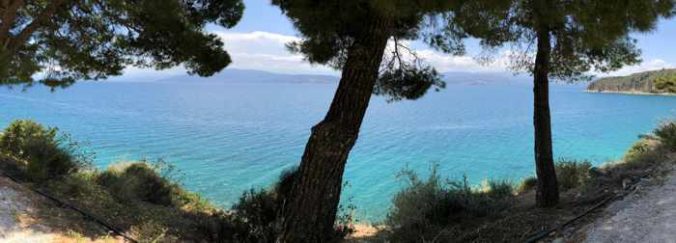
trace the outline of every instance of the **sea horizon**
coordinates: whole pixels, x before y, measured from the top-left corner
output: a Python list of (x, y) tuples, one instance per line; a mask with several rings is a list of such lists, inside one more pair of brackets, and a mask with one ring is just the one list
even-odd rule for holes
[[(270, 187), (281, 172), (298, 164), (311, 127), (323, 117), (335, 90), (335, 82), (249, 82), (232, 82), (82, 82), (66, 89), (52, 92), (46, 87), (37, 86), (24, 91), (19, 87), (0, 90), (0, 125), (5, 126), (15, 119), (32, 119), (72, 135), (75, 140), (84, 142), (84, 148), (97, 154), (94, 163), (99, 170), (117, 162), (143, 159), (154, 160), (161, 159), (176, 166), (181, 173), (178, 179), (188, 188), (224, 208), (231, 206), (246, 189)], [(341, 203), (356, 205), (356, 217), (364, 221), (375, 222), (383, 219), (389, 208), (391, 198), (404, 184), (396, 175), (406, 167), (427, 176), (431, 166), (437, 165), (440, 176), (456, 180), (465, 176), (476, 186), (486, 179), (502, 179), (516, 181), (534, 175), (532, 129), (532, 88), (525, 79), (517, 82), (480, 82), (450, 83), (444, 91), (432, 92), (417, 101), (389, 102), (381, 97), (373, 97), (358, 141), (349, 158), (344, 179), (346, 184)], [(584, 85), (551, 84), (552, 120), (555, 158), (589, 160), (595, 165), (620, 158), (639, 135), (648, 133), (662, 121), (676, 116), (676, 97), (589, 93), (584, 91)]]

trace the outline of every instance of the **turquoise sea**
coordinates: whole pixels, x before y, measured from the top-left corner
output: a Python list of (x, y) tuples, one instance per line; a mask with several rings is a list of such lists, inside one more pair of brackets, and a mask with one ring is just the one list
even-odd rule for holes
[[(331, 100), (336, 84), (306, 83), (248, 83), (244, 80), (239, 82), (81, 82), (67, 89), (51, 92), (44, 87), (0, 89), (0, 127), (15, 119), (33, 119), (68, 132), (77, 140), (86, 142), (88, 149), (96, 153), (96, 166), (103, 168), (116, 161), (161, 158), (175, 165), (182, 173), (182, 183), (224, 207), (231, 205), (245, 189), (268, 186), (281, 171), (297, 164), (302, 153), (311, 126), (322, 118)], [(349, 185), (343, 195), (343, 202), (357, 206), (357, 216), (365, 220), (379, 220), (386, 214), (392, 196), (402, 185), (395, 175), (405, 167), (426, 173), (432, 164), (438, 164), (440, 173), (451, 178), (460, 178), (465, 174), (474, 184), (490, 177), (516, 180), (534, 173), (532, 145), (532, 100), (531, 87), (525, 83), (510, 83), (480, 85), (452, 84), (440, 92), (429, 94), (420, 100), (389, 103), (377, 97), (372, 101), (359, 139), (349, 159), (345, 178)], [(593, 160), (596, 164), (619, 158), (640, 134), (649, 132), (662, 120), (676, 117), (676, 97), (584, 93), (582, 85), (552, 85), (551, 96), (555, 157)]]

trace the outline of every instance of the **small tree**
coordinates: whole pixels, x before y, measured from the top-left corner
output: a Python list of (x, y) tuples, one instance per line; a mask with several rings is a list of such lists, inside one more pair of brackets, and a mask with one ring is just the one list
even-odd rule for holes
[[(534, 79), (534, 102), (535, 158), (537, 178), (537, 206), (547, 207), (558, 203), (559, 193), (553, 159), (549, 98), (549, 78), (572, 81), (589, 78), (588, 72), (592, 70), (606, 72), (639, 62), (640, 51), (635, 46), (635, 41), (627, 35), (633, 31), (651, 31), (661, 16), (669, 16), (673, 13), (674, 1), (670, 0), (593, 1), (577, 0), (521, 0), (505, 1), (479, 0), (466, 2), (459, 10), (448, 16), (452, 16), (451, 22), (438, 32), (436, 39), (446, 39), (445, 34), (459, 27), (471, 35), (480, 39), (482, 44), (488, 48), (496, 48), (510, 43), (513, 49), (512, 68), (517, 71), (526, 71), (532, 74)], [(443, 50), (443, 42), (431, 42)]]
[(0, 4), (0, 84), (32, 84), (34, 74), (44, 72), (43, 78), (39, 81), (50, 86), (67, 86), (80, 79), (103, 79), (111, 75), (119, 75), (126, 66), (153, 67), (161, 69), (184, 64), (190, 72), (203, 76), (207, 76), (221, 70), (231, 62), (229, 55), (223, 49), (223, 43), (213, 34), (203, 32), (205, 24), (211, 22), (217, 23), (225, 27), (232, 27), (240, 20), (244, 7), (241, 0), (214, 1), (210, 0), (148, 0), (140, 1), (126, 0), (94, 1), (80, 0), (2, 0)]
[[(442, 88), (443, 84), (433, 69), (425, 66), (419, 61), (412, 61), (401, 54), (405, 48), (398, 40), (418, 38), (427, 13), (444, 10), (450, 5), (449, 1), (367, 0), (272, 0), (289, 18), (304, 39), (290, 45), (291, 50), (303, 54), (309, 62), (329, 65), (342, 70), (341, 78), (332, 102), (324, 119), (313, 128), (301, 161), (298, 173), (282, 211), (282, 231), (279, 240), (283, 242), (326, 242), (333, 235), (335, 218), (341, 192), (343, 174), (348, 154), (355, 143), (372, 94), (387, 95), (392, 100), (420, 98), (430, 87)], [(389, 40), (392, 40), (391, 52), (386, 51)], [(454, 47), (450, 49), (460, 52), (462, 48)]]

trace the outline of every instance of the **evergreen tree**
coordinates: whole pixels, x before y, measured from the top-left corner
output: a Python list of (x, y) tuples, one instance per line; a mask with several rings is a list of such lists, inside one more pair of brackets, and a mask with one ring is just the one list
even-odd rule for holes
[[(532, 73), (534, 80), (534, 103), (535, 157), (537, 180), (537, 206), (546, 207), (556, 205), (559, 199), (558, 186), (553, 158), (549, 96), (549, 85), (550, 77), (556, 80), (573, 81), (588, 78), (589, 71), (607, 72), (640, 62), (640, 51), (636, 48), (634, 40), (628, 36), (633, 31), (645, 32), (654, 29), (656, 21), (661, 17), (673, 14), (674, 0), (626, 0), (622, 1), (610, 0), (514, 0), (510, 1), (488, 0), (467, 1), (455, 13), (443, 15), (452, 23), (438, 30), (435, 39), (447, 39), (446, 34), (460, 27), (468, 34), (478, 38), (485, 47), (494, 49), (509, 43), (518, 53), (513, 55), (512, 66), (516, 71), (526, 71)], [(430, 42), (441, 49), (445, 48), (443, 42)], [(535, 58), (531, 48), (535, 46)]]
[(216, 23), (225, 27), (232, 27), (240, 20), (244, 7), (242, 0), (142, 0), (1, 0), (0, 8), (0, 84), (32, 84), (36, 73), (44, 73), (39, 81), (51, 86), (67, 86), (80, 79), (103, 79), (111, 75), (119, 75), (126, 66), (152, 67), (163, 69), (182, 64), (192, 73), (207, 76), (221, 70), (231, 62), (229, 55), (223, 49), (223, 43), (213, 34), (203, 32), (206, 23)]
[[(450, 1), (366, 0), (272, 0), (289, 18), (303, 37), (301, 41), (290, 44), (290, 49), (304, 55), (309, 62), (329, 65), (342, 70), (341, 78), (332, 102), (324, 119), (313, 127), (301, 161), (298, 173), (282, 211), (282, 231), (279, 238), (280, 242), (326, 242), (335, 236), (334, 223), (341, 192), (343, 174), (348, 154), (355, 143), (372, 93), (388, 96), (391, 100), (414, 99), (422, 96), (431, 87), (442, 88), (444, 84), (433, 69), (423, 65), (420, 61), (411, 60), (403, 55), (399, 40), (418, 38), (421, 33), (426, 14), (446, 8)], [(449, 51), (463, 51), (456, 40), (454, 45), (449, 45)], [(388, 41), (394, 45), (388, 49)]]

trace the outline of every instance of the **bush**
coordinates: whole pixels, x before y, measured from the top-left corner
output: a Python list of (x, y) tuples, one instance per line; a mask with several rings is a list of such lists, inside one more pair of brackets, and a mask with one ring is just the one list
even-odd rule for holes
[(147, 221), (138, 225), (131, 227), (130, 231), (135, 239), (140, 243), (148, 243), (171, 242), (178, 242), (178, 240), (167, 237), (168, 229), (161, 224), (153, 221)]
[(624, 160), (627, 162), (632, 162), (640, 159), (648, 153), (651, 152), (652, 148), (650, 141), (646, 139), (640, 139), (640, 140), (633, 144), (629, 150), (625, 153)]
[(401, 171), (400, 175), (408, 182), (408, 186), (394, 196), (393, 201), (393, 207), (387, 217), (385, 222), (393, 228), (390, 237), (393, 242), (413, 242), (433, 239), (441, 237), (452, 237), (454, 227), (462, 227), (464, 221), (470, 220), (495, 214), (508, 207), (513, 197), (513, 188), (510, 182), (504, 181), (488, 181), (483, 190), (476, 190), (471, 188), (466, 178), (461, 181), (447, 181), (443, 182), (437, 172), (436, 167), (433, 167), (430, 176), (425, 180), (421, 180), (415, 172), (408, 170)]
[(278, 198), (274, 191), (260, 190), (251, 189), (243, 194), (240, 198), (238, 203), (233, 206), (235, 224), (244, 231), (236, 237), (240, 240), (248, 242), (260, 241), (261, 242), (274, 242), (275, 238), (278, 233), (278, 224), (281, 223), (278, 219), (280, 202), (280, 198)]
[[(230, 237), (237, 242), (274, 242), (280, 231), (281, 221), (279, 218), (283, 204), (290, 194), (292, 186), (298, 172), (297, 168), (292, 168), (281, 173), (278, 182), (269, 190), (264, 189), (258, 190), (252, 189), (243, 193), (238, 202), (232, 208), (232, 213), (228, 223)], [(349, 224), (352, 217), (344, 215), (339, 215), (335, 235), (330, 237), (334, 239), (342, 239), (348, 234), (354, 231)], [(352, 205), (348, 209), (355, 209)]]
[(293, 182), (297, 174), (297, 169), (294, 168), (283, 172), (280, 176), (279, 181), (269, 190), (262, 189), (258, 190), (252, 189), (243, 193), (238, 202), (232, 208), (233, 212), (231, 220), (235, 227), (239, 232), (233, 238), (245, 242), (274, 242), (279, 232), (279, 227), (281, 223), (278, 217), (281, 215), (281, 206), (290, 193)]
[(0, 150), (4, 153), (24, 161), (24, 163), (19, 165), (28, 180), (41, 183), (51, 179), (75, 172), (88, 167), (91, 165), (91, 156), (81, 150), (78, 144), (72, 141), (67, 134), (58, 134), (57, 128), (47, 128), (35, 122), (28, 120), (18, 120), (11, 123), (5, 130), (0, 137)]
[(155, 204), (167, 206), (176, 206), (174, 198), (178, 186), (174, 183), (159, 175), (152, 165), (144, 161), (136, 163), (119, 165), (111, 167), (99, 175), (97, 179), (97, 183), (106, 188), (119, 200), (126, 203), (131, 203), (137, 201), (143, 201)]
[(521, 182), (517, 188), (517, 192), (521, 193), (532, 190), (533, 189), (537, 186), (537, 178), (532, 176), (530, 176), (521, 181)]
[(590, 178), (589, 170), (591, 169), (592, 165), (589, 161), (577, 161), (573, 160), (561, 159), (556, 164), (556, 169), (557, 179), (559, 184), (559, 188), (564, 191), (586, 185)]
[(661, 125), (656, 129), (655, 128), (654, 134), (659, 138), (662, 143), (662, 145), (666, 147), (668, 150), (672, 151), (676, 151), (676, 121), (672, 121), (670, 122), (666, 122)]
[(34, 141), (55, 142), (58, 130), (55, 128), (49, 128), (45, 127), (40, 124), (30, 120), (15, 120), (5, 129), (0, 137), (0, 150), (10, 155), (20, 158), (25, 159), (27, 156), (25, 149), (28, 145)]

